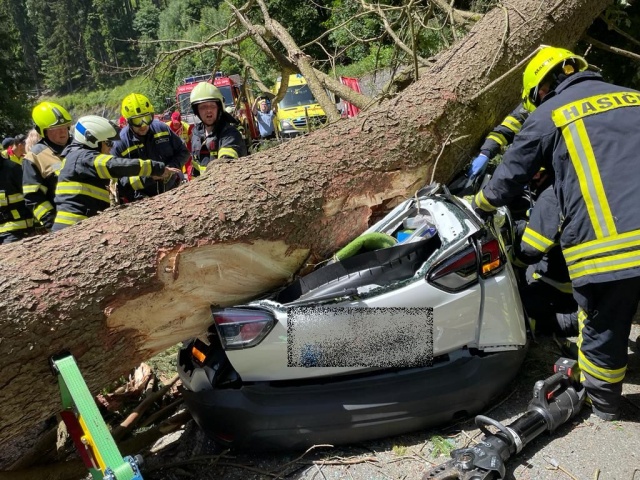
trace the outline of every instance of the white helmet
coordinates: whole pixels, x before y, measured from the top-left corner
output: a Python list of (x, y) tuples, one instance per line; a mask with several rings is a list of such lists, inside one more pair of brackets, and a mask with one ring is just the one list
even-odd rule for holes
[(94, 115), (80, 117), (75, 125), (74, 134), (74, 140), (91, 148), (98, 148), (99, 143), (106, 141), (118, 139), (118, 127), (112, 122), (100, 116)]

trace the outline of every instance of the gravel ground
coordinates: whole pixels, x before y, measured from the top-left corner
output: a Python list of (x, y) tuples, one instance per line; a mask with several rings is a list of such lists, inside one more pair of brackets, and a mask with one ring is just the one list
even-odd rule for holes
[[(448, 460), (450, 449), (472, 445), (483, 437), (471, 419), (455, 425), (339, 448), (319, 446), (309, 452), (264, 455), (220, 451), (191, 421), (184, 430), (163, 438), (146, 457), (145, 480), (179, 480), (188, 478), (238, 480), (285, 478), (289, 479), (420, 480), (428, 468)], [(586, 407), (577, 417), (553, 434), (544, 433), (525, 447), (521, 454), (507, 461), (507, 478), (548, 480), (561, 479), (640, 480), (640, 354), (635, 343), (630, 341), (630, 359), (624, 392), (622, 421), (604, 423), (590, 414)], [(526, 410), (535, 381), (549, 376), (559, 351), (550, 338), (539, 338), (531, 347), (520, 374), (497, 404), (483, 413), (507, 425), (516, 419)], [(634, 325), (631, 338), (635, 340), (640, 333), (640, 326)]]

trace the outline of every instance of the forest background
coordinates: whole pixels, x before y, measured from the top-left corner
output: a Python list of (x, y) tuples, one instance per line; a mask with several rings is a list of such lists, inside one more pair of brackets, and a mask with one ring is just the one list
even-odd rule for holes
[[(249, 35), (236, 44), (220, 48), (215, 44), (238, 35), (240, 29), (228, 28), (233, 18), (233, 7), (239, 8), (245, 2), (213, 0), (0, 0), (0, 61), (0, 132), (2, 136), (25, 131), (31, 126), (30, 112), (33, 105), (44, 99), (53, 99), (69, 109), (74, 118), (89, 112), (117, 118), (121, 99), (134, 90), (150, 97), (158, 112), (165, 110), (165, 99), (174, 97), (176, 87), (188, 76), (221, 70), (228, 74), (245, 74), (250, 67), (267, 87), (273, 84), (280, 71), (278, 65), (259, 48)], [(455, 11), (483, 13), (500, 3), (492, 0), (458, 0), (454, 2), (419, 0), (389, 0), (373, 3), (362, 0), (264, 0), (270, 15), (284, 26), (292, 37), (313, 60), (314, 67), (332, 76), (359, 76), (383, 69), (399, 72), (417, 58), (429, 58), (450, 45), (473, 25), (473, 17), (455, 18)], [(633, 35), (640, 30), (640, 6), (637, 2), (619, 1), (595, 22), (575, 50), (587, 56), (589, 62), (600, 67), (608, 81), (640, 89), (640, 56), (631, 52), (640, 51), (640, 42)], [(416, 27), (407, 12), (416, 10), (424, 21)], [(615, 55), (598, 42), (627, 51), (625, 55)], [(398, 46), (398, 39), (411, 47), (415, 58)], [(249, 18), (261, 16), (249, 9)]]

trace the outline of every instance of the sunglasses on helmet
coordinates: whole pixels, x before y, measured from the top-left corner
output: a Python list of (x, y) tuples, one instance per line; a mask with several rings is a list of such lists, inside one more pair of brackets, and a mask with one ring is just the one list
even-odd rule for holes
[(134, 117), (129, 119), (129, 124), (135, 127), (140, 127), (144, 125), (148, 125), (147, 126), (151, 124), (153, 120), (153, 115), (149, 114), (145, 115), (139, 116), (138, 117)]

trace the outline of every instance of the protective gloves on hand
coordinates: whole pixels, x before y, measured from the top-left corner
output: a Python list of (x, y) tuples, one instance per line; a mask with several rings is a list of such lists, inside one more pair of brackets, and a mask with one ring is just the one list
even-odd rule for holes
[(472, 161), (467, 173), (468, 178), (473, 179), (482, 174), (487, 165), (489, 161), (489, 157), (486, 155), (481, 153)]

